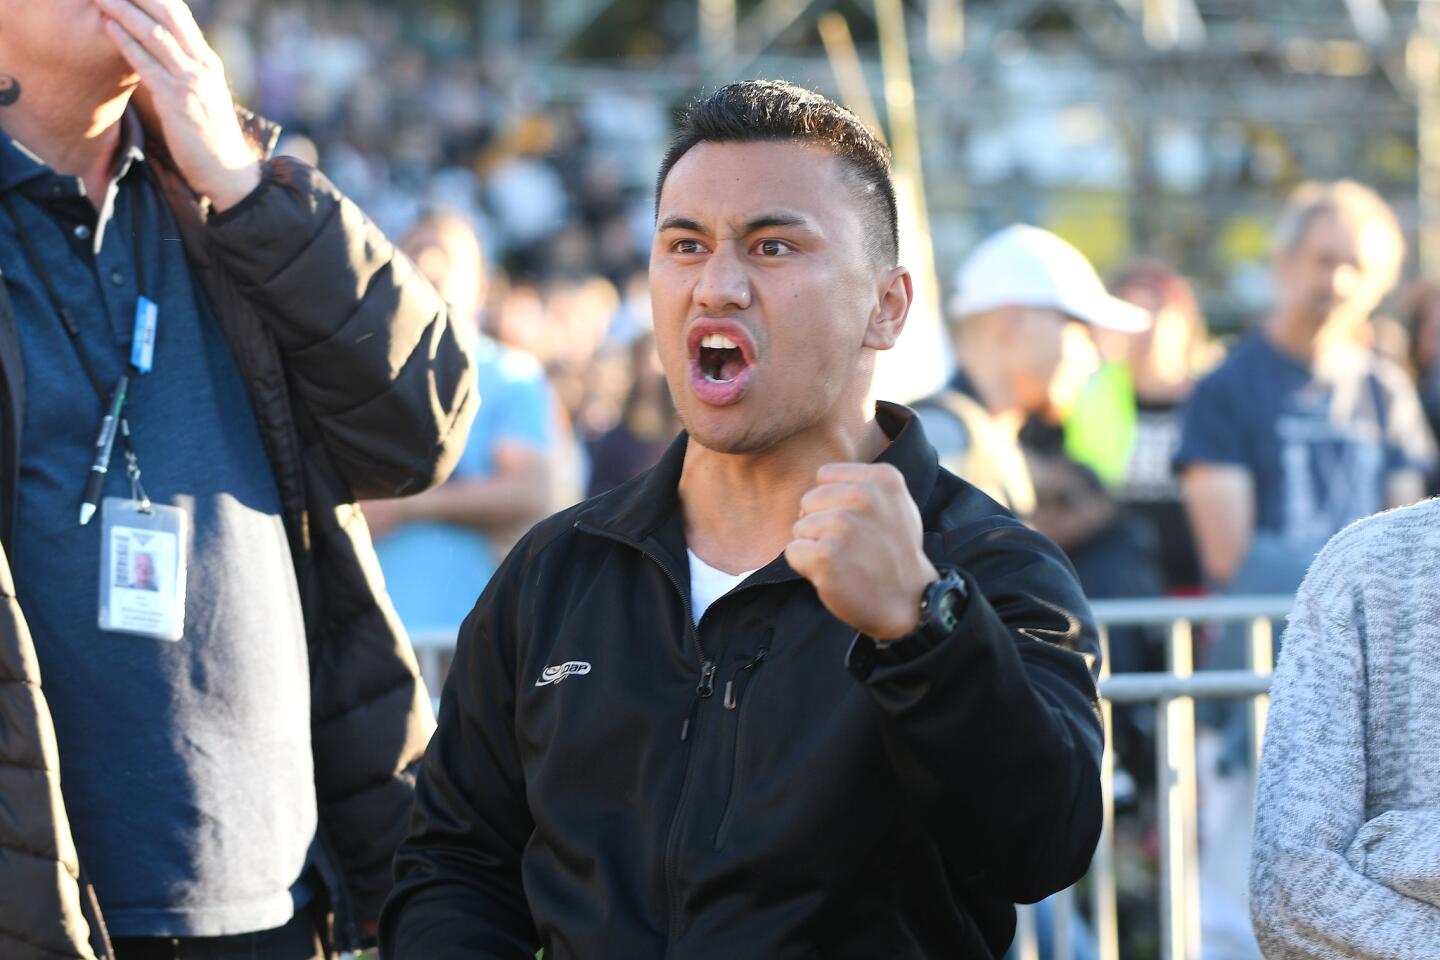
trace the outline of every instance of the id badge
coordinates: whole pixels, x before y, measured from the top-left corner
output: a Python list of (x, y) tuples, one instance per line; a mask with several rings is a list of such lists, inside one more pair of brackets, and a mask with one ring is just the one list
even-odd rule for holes
[(168, 641), (179, 641), (183, 635), (187, 565), (188, 514), (178, 508), (151, 503), (145, 511), (137, 500), (108, 496), (102, 506), (99, 625), (102, 630)]

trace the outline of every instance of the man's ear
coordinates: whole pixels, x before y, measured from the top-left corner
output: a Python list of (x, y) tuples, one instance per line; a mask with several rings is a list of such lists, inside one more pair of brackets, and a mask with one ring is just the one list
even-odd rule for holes
[(907, 268), (897, 266), (884, 272), (879, 279), (879, 294), (877, 306), (872, 312), (863, 343), (865, 347), (877, 350), (888, 350), (894, 346), (903, 330), (913, 299), (913, 279)]

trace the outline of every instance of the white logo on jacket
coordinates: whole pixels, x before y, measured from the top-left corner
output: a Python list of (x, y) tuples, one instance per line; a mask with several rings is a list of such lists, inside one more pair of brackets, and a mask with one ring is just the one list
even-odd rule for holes
[(559, 683), (571, 675), (581, 675), (588, 674), (591, 669), (591, 664), (583, 661), (571, 661), (562, 664), (547, 666), (543, 669), (540, 679), (534, 684), (538, 687)]

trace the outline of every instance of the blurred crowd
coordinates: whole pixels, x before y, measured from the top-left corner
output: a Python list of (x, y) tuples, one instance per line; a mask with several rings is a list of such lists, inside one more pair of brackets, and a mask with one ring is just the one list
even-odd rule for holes
[[(482, 337), (495, 380), (463, 474), (509, 478), (514, 507), (494, 522), (465, 519), (493, 545), (486, 573), (520, 531), (546, 512), (613, 486), (649, 466), (679, 428), (652, 348), (645, 272), (651, 231), (653, 170), (668, 133), (670, 105), (614, 80), (561, 96), (511, 57), (476, 58), (459, 22), (439, 7), (404, 11), (386, 5), (242, 1), (196, 6), (241, 98), (286, 128), (282, 150), (316, 161), (389, 234), (406, 237), (406, 250)], [(1200, 302), (1187, 279), (1161, 261), (1139, 258), (1110, 278), (1110, 291), (1152, 318), (1139, 332), (1076, 324), (1062, 331), (1056, 364), (1044, 337), (1018, 337), (1020, 377), (1006, 421), (1016, 419), (1026, 494), (996, 493), (1072, 553), (1094, 598), (1293, 590), (1313, 550), (1344, 523), (1434, 483), (1431, 470), (1413, 490), (1393, 491), (1356, 471), (1391, 475), (1404, 460), (1427, 472), (1429, 437), (1440, 418), (1439, 288), (1421, 283), (1392, 296), (1403, 260), (1402, 239), (1383, 200), (1367, 192), (1316, 202), (1355, 210), (1367, 229), (1354, 270), (1325, 261), (1276, 273), (1272, 299), (1278, 308), (1288, 286), (1318, 309), (1366, 313), (1353, 335), (1385, 363), (1385, 391), (1404, 376), (1421, 399), (1427, 426), (1381, 450), (1378, 467), (1366, 452), (1316, 452), (1313, 484), (1299, 484), (1280, 461), (1310, 456), (1320, 440), (1270, 452), (1275, 463), (1249, 465), (1257, 513), (1230, 533), (1205, 505), (1243, 499), (1232, 470), (1199, 480), (1188, 518), (1177, 466), (1246, 465), (1240, 429), (1225, 421), (1257, 409), (1191, 416), (1192, 446), (1176, 464), (1187, 403), (1196, 384), (1225, 360), (1225, 346), (1211, 338)], [(960, 369), (990, 369), (1008, 347), (956, 313), (964, 267), (945, 290)], [(379, 505), (370, 512), (378, 541), (423, 517), (392, 515)], [(1401, 402), (1401, 423), (1380, 412), (1382, 433), (1410, 431), (1408, 404)], [(1154, 664), (1139, 652), (1116, 651), (1122, 668)], [(931, 416), (926, 423), (943, 454), (949, 429)], [(452, 627), (454, 621), (427, 617), (411, 623), (417, 629)], [(1284, 377), (1264, 356), (1250, 376)], [(1228, 401), (1217, 394), (1192, 408), (1210, 409)], [(1191, 532), (1198, 506), (1202, 539)]]
[(495, 343), (530, 356), (542, 369), (547, 406), (543, 443), (552, 505), (561, 505), (607, 487), (650, 463), (677, 429), (648, 346), (649, 306), (645, 274), (653, 214), (653, 173), (668, 134), (669, 105), (622, 85), (596, 84), (560, 98), (543, 77), (504, 55), (476, 59), (463, 22), (434, 7), (413, 10), (374, 4), (232, 2), (195, 5), (239, 98), (286, 129), (279, 150), (316, 163), (390, 235), (403, 237), (431, 214), (441, 213), (449, 225), (414, 241), (412, 252), (431, 252), (424, 271), (451, 291), (472, 281), (450, 276), (481, 271), (479, 290), (462, 290), (463, 308)]
[[(1300, 185), (1273, 228), (1270, 311), (1226, 343), (1212, 337), (1196, 290), (1168, 264), (1140, 256), (1109, 279), (1102, 296), (1129, 308), (1098, 319), (1065, 298), (1098, 279), (1082, 256), (1052, 234), (1023, 227), (990, 238), (945, 286), (957, 371), (946, 389), (919, 402), (925, 427), (946, 462), (1016, 511), (1068, 552), (1091, 599), (1294, 592), (1316, 550), (1350, 521), (1436, 492), (1435, 435), (1440, 426), (1440, 284), (1401, 281), (1406, 258), (1402, 231), (1383, 199), (1357, 183)], [(667, 134), (669, 105), (632, 90), (599, 86), (562, 100), (450, 42), (443, 18), (359, 4), (315, 6), (231, 1), (210, 10), (210, 32), (245, 99), (289, 130), (281, 149), (316, 161), (392, 235), (474, 330), (483, 406), (456, 477), (429, 495), (365, 506), (385, 574), (402, 619), (413, 632), (453, 631), (517, 536), (548, 512), (622, 483), (650, 466), (680, 429), (654, 350), (645, 273), (652, 218), (651, 175)], [(1120, 804), (1143, 805), (1153, 782), (1152, 721), (1137, 713), (1117, 717)], [(1111, 634), (1109, 655), (1115, 671), (1165, 670), (1163, 637), (1132, 629)], [(1121, 830), (1135, 863), (1154, 863), (1153, 811)], [(1202, 665), (1224, 666), (1239, 647), (1220, 635), (1200, 637)], [(1222, 745), (1235, 725), (1231, 715), (1209, 717)], [(1144, 938), (1148, 904), (1125, 927)]]

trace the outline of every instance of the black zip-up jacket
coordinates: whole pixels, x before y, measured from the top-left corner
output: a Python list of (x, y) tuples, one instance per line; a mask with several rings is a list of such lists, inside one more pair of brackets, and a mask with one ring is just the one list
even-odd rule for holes
[(649, 474), (539, 524), (505, 562), (464, 625), (442, 700), (439, 727), (421, 766), (412, 832), (397, 854), (397, 884), (382, 916), (381, 945), (386, 960), (529, 959), (542, 944), (546, 959), (988, 958), (1001, 955), (1014, 935), (1013, 902), (1034, 902), (1075, 882), (1087, 869), (1101, 829), (1100, 766), (1103, 739), (1096, 706), (1097, 635), (1078, 581), (1061, 551), (962, 480), (944, 471), (910, 410), (881, 403), (879, 420), (894, 442), (880, 459), (899, 468), (922, 514), (926, 555), (961, 570), (971, 595), (955, 633), (928, 647), (911, 639), (876, 653), (823, 607), (813, 587), (778, 558), (711, 606), (695, 629), (677, 488), (686, 444), (683, 435)]

